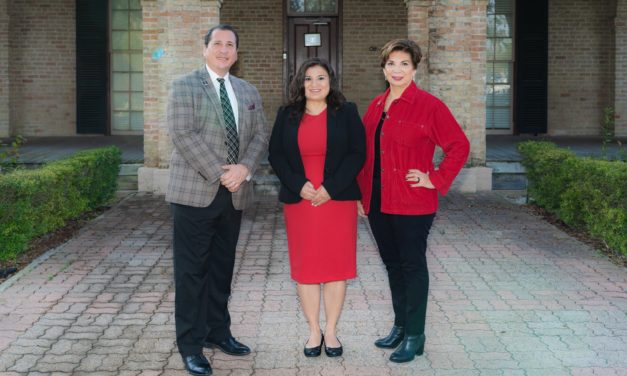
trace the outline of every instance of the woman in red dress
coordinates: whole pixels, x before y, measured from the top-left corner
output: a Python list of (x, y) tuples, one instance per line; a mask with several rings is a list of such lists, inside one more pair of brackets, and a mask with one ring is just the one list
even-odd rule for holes
[[(302, 307), (310, 328), (310, 335), (303, 352), (307, 356), (319, 356), (324, 343), (326, 356), (334, 357), (342, 355), (343, 348), (336, 335), (336, 326), (341, 313), (346, 291), (346, 280), (356, 277), (357, 202), (361, 197), (356, 178), (365, 160), (365, 132), (356, 107), (353, 103), (346, 102), (338, 87), (337, 79), (329, 63), (319, 58), (312, 58), (303, 63), (290, 85), (289, 103), (280, 109), (276, 118), (269, 146), (269, 161), (281, 183), (279, 200), (284, 203), (284, 212), (288, 243), (291, 277), (295, 280)], [(324, 296), (325, 322), (324, 332), (320, 326), (320, 311), (321, 291)]]

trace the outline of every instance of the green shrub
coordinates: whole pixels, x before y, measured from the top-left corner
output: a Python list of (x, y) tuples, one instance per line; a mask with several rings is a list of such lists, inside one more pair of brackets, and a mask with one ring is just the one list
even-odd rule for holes
[(116, 181), (121, 161), (121, 152), (116, 146), (80, 152), (69, 158), (50, 163), (37, 170), (18, 170), (0, 176), (0, 249), (0, 260), (10, 260), (26, 249), (30, 240), (38, 236), (62, 227), (68, 219), (74, 218), (85, 212), (107, 203), (114, 196), (116, 189)]
[(519, 144), (518, 148), (523, 157), (522, 163), (526, 169), (529, 186), (528, 193), (535, 203), (555, 214), (567, 224), (575, 228), (586, 230), (594, 237), (604, 240), (610, 248), (627, 255), (627, 163), (621, 160), (611, 161), (580, 157), (569, 151), (558, 148), (550, 142), (527, 141)]
[(7, 144), (0, 142), (0, 173), (4, 173), (15, 170), (19, 166), (20, 148), (27, 140), (21, 135), (17, 135), (14, 140)]

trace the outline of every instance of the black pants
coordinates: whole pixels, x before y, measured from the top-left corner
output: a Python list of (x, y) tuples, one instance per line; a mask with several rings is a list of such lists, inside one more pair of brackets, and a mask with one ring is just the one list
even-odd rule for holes
[(207, 339), (220, 341), (230, 336), (230, 316), (227, 307), (231, 289), (236, 247), (240, 229), (242, 211), (234, 209), (229, 191), (221, 186), (216, 197), (208, 207), (200, 208), (176, 204), (171, 205), (174, 224), (173, 245), (175, 288), (175, 318), (177, 345), (182, 356), (201, 354), (203, 342)]
[(380, 183), (376, 182), (373, 186), (372, 201), (368, 219), (382, 259), (387, 270), (395, 316), (394, 325), (404, 327), (407, 335), (417, 335), (424, 334), (429, 283), (429, 277), (426, 257), (427, 239), (435, 214), (421, 215), (398, 215), (381, 213), (380, 209), (381, 199)]

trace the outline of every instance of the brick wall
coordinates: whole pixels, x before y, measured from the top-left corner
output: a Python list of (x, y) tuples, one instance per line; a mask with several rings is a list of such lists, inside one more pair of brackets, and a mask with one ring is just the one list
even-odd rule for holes
[(9, 21), (7, 0), (0, 0), (0, 137), (7, 137), (10, 135), (9, 122), (9, 73), (8, 69), (9, 57)]
[(615, 63), (615, 92), (614, 105), (616, 113), (615, 130), (615, 136), (627, 137), (627, 0), (618, 0), (615, 23), (616, 27), (615, 34), (615, 44), (616, 48)]
[(349, 101), (356, 102), (361, 114), (365, 112), (370, 101), (378, 94), (385, 89), (385, 84), (379, 58), (379, 49), (391, 39), (407, 37), (407, 9), (403, 0), (344, 0), (343, 29), (343, 92)]
[(262, 97), (269, 128), (273, 124), (276, 113), (279, 107), (283, 102), (283, 4), (283, 0), (225, 0), (222, 5), (220, 16), (220, 22), (235, 26), (240, 38), (240, 45), (238, 55), (238, 62), (232, 69), (233, 74), (248, 81), (258, 89)]
[(549, 26), (548, 131), (548, 135), (599, 135), (604, 106), (613, 106), (614, 78), (614, 67), (613, 63), (614, 43), (613, 28), (615, 7), (610, 6), (613, 1), (603, 0), (592, 1), (586, 0), (554, 0), (549, 2)]
[(12, 133), (27, 136), (63, 136), (76, 134), (75, 85), (75, 0), (52, 0), (46, 1), (28, 0), (8, 1), (8, 11), (10, 19), (9, 34), (10, 114)]

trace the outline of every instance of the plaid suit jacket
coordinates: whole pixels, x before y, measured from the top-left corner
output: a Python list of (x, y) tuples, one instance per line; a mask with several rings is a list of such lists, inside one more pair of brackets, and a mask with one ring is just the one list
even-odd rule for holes
[[(213, 201), (220, 185), (219, 177), (225, 172), (220, 167), (226, 164), (227, 149), (226, 142), (225, 123), (219, 96), (210, 80), (205, 66), (176, 80), (172, 84), (167, 109), (167, 118), (168, 128), (173, 144), (173, 150), (170, 162), (170, 175), (165, 201), (196, 207), (206, 207)], [(245, 81), (233, 76), (229, 75), (238, 103), (239, 163), (247, 166), (252, 176), (267, 149), (268, 139), (268, 132), (260, 95), (255, 87)], [(252, 182), (245, 181), (240, 186), (239, 190), (231, 195), (235, 209), (242, 210), (253, 202), (253, 191)]]

